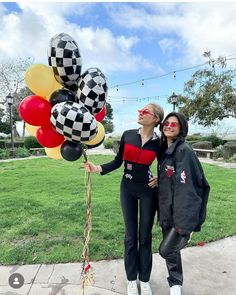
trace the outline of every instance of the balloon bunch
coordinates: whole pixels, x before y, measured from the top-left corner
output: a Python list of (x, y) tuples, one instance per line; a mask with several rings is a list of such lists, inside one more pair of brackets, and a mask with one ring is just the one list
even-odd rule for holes
[(99, 68), (90, 68), (81, 74), (82, 62), (80, 52), (77, 44), (72, 37), (64, 33), (60, 33), (51, 38), (48, 50), (48, 58), (49, 66), (41, 64), (34, 64), (27, 69), (25, 76), (25, 82), (28, 87), (35, 95), (25, 97), (21, 102), (19, 106), (19, 113), (21, 117), (26, 123), (26, 128), (29, 133), (37, 138), (38, 142), (44, 147), (47, 155), (52, 158), (57, 159), (63, 158), (69, 161), (74, 161), (80, 158), (83, 153), (83, 147), (92, 148), (99, 146), (103, 141), (105, 137), (105, 130), (101, 123), (106, 114), (106, 108), (105, 104), (108, 90), (106, 78)]

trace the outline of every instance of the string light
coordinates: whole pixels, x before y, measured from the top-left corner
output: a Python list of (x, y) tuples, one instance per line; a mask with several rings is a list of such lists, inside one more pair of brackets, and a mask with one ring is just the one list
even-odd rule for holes
[[(226, 61), (228, 61), (236, 59), (236, 57), (230, 58), (228, 58), (229, 56), (233, 56), (231, 55), (230, 55), (227, 57), (219, 57), (218, 59), (214, 60), (210, 58), (210, 60), (201, 64), (177, 70), (171, 71), (161, 75), (152, 76), (152, 77), (143, 78), (139, 80), (133, 81), (115, 85), (116, 86), (111, 86), (110, 89), (116, 88), (117, 92), (118, 91), (118, 87), (129, 86), (129, 85), (138, 84), (144, 85), (144, 81), (153, 80), (153, 79), (157, 79), (171, 75), (173, 75), (174, 78), (176, 78), (176, 73), (192, 70), (206, 65), (210, 65), (215, 71), (215, 69), (214, 65), (217, 64), (221, 65), (222, 67), (226, 67)], [(210, 51), (208, 51), (204, 53), (203, 56), (209, 58)]]
[(148, 97), (143, 96), (137, 97), (129, 97), (121, 96), (123, 97), (118, 96), (114, 96), (108, 95), (107, 101), (110, 103), (121, 102), (125, 103), (125, 102), (129, 101), (140, 102), (147, 100), (147, 101), (154, 100), (158, 100), (162, 97), (166, 99), (170, 96), (169, 95), (147, 96)]

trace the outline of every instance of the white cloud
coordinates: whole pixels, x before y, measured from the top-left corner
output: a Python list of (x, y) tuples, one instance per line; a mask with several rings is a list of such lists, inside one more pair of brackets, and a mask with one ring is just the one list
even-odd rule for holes
[(59, 3), (50, 1), (46, 1), (46, 3), (30, 1), (31, 2), (27, 1), (28, 2), (19, 2), (18, 4), (21, 9), (26, 13), (33, 12), (38, 15), (40, 15), (43, 17), (50, 17), (53, 19), (54, 16), (61, 16), (74, 15), (81, 16), (86, 13), (90, 11), (91, 7), (91, 4), (87, 3), (79, 3), (68, 2), (70, 3), (63, 2)]
[(135, 55), (132, 51), (133, 47), (140, 41), (135, 36), (127, 37), (121, 34), (116, 37), (110, 29), (104, 28), (82, 27), (79, 25), (68, 21), (67, 15), (72, 14), (78, 16), (78, 22), (83, 13), (89, 13), (90, 5), (78, 3), (69, 4), (61, 3), (39, 3), (21, 2), (19, 5), (22, 11), (19, 13), (14, 12), (4, 15), (0, 21), (0, 33), (3, 37), (0, 46), (0, 56), (6, 58), (27, 57), (32, 56), (36, 63), (43, 63), (47, 64), (47, 48), (51, 37), (59, 33), (64, 32), (72, 36), (77, 42), (81, 52), (83, 64), (83, 70), (92, 66), (101, 68), (106, 74), (121, 70), (122, 71), (134, 72), (140, 68), (150, 67), (149, 62), (139, 55)]
[(158, 43), (163, 53), (168, 53), (166, 54), (170, 53), (178, 47), (176, 41), (174, 39), (168, 38), (164, 38), (162, 39), (158, 42)]
[[(183, 59), (186, 64), (195, 64), (202, 61), (202, 55), (205, 49), (211, 50), (216, 57), (220, 55), (226, 55), (236, 53), (236, 43), (234, 39), (236, 24), (236, 3), (218, 3), (220, 2), (206, 3), (191, 2), (187, 3), (162, 4), (161, 3), (131, 6), (123, 4), (115, 8), (112, 12), (113, 21), (124, 27), (131, 28), (137, 30), (145, 30), (148, 32), (156, 32), (161, 41), (159, 43), (163, 50), (168, 44), (173, 43), (173, 36), (175, 36), (175, 41), (179, 49), (181, 44), (183, 58), (181, 58), (183, 64)], [(170, 40), (166, 36), (162, 38), (165, 35), (171, 34)]]

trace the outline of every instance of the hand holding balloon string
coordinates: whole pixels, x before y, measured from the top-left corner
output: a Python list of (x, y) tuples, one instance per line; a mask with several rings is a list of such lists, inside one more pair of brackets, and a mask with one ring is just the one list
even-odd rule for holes
[(91, 173), (102, 172), (102, 169), (100, 165), (96, 165), (89, 161), (85, 161), (84, 164), (84, 168), (87, 172)]

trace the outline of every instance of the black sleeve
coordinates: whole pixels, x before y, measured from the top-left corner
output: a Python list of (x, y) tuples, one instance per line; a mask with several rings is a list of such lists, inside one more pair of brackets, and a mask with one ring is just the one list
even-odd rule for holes
[(183, 235), (188, 234), (195, 230), (199, 227), (201, 222), (200, 217), (202, 213), (203, 199), (203, 191), (202, 184), (204, 179), (205, 179), (201, 165), (199, 161), (193, 151), (188, 148), (186, 148), (181, 151), (177, 152), (176, 157), (176, 175), (174, 189), (174, 199), (173, 214), (175, 227), (178, 232)]
[(119, 168), (122, 165), (123, 161), (124, 143), (124, 132), (123, 134), (120, 141), (119, 149), (114, 159), (110, 162), (101, 165), (102, 170), (103, 171), (99, 174), (104, 175), (114, 170)]

